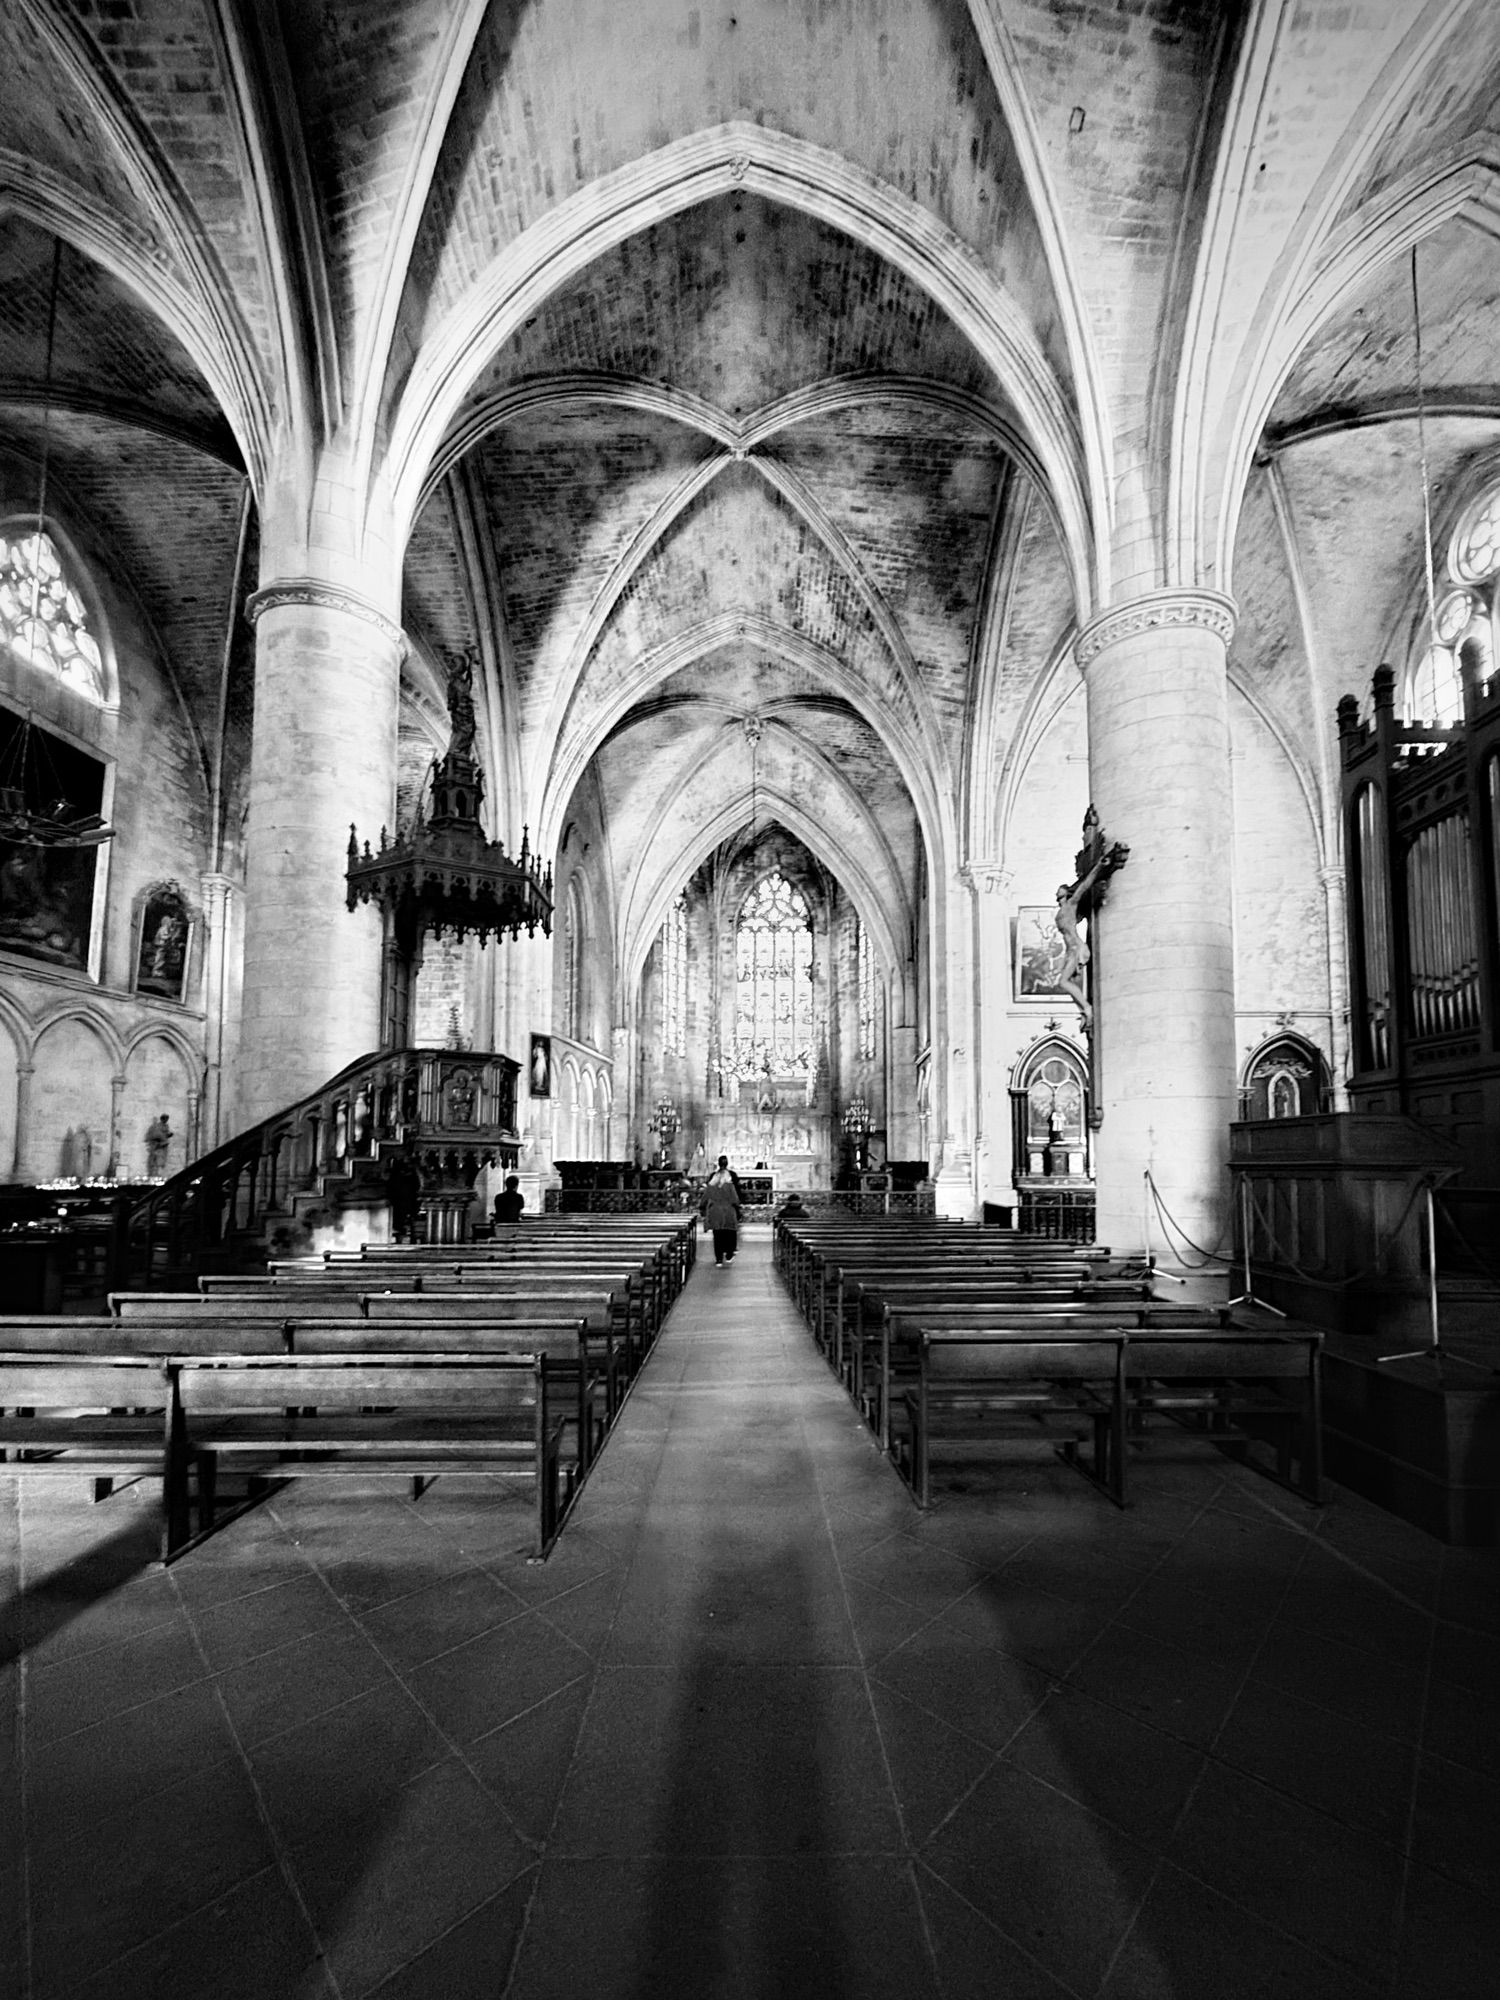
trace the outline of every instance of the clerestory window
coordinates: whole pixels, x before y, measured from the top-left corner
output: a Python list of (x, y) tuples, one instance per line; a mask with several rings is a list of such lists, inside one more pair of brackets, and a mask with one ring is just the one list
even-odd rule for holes
[(1463, 719), (1463, 698), (1460, 656), (1466, 641), (1478, 646), (1482, 673), (1487, 679), (1494, 669), (1496, 617), (1500, 609), (1500, 486), (1498, 482), (1479, 496), (1462, 514), (1449, 546), (1447, 567), (1449, 586), (1437, 599), (1431, 643), (1417, 655), (1408, 675), (1404, 708), (1406, 721), (1449, 726)]
[(69, 577), (58, 547), (47, 533), (0, 530), (0, 643), (101, 706), (109, 702), (108, 675), (82, 599)]

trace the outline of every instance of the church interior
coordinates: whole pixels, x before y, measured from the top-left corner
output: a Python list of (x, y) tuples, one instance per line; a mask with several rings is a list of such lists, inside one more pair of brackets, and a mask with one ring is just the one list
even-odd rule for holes
[[(2, 1907), (0, 1996), (878, 1996), (1480, 1995), (1494, 1991), (1500, 1561), (1500, 9), (1465, 0), (18, 0), (0, 11), (0, 1287)], [(514, 1228), (493, 1207), (512, 1175), (528, 1240), (558, 1246), (531, 1297), (577, 1301), (617, 1260), (652, 1297), (560, 1433), (577, 1464), (535, 1468), (538, 1520), (499, 1473), (328, 1492), (310, 1475), (227, 1486), (181, 1440), (210, 1371), (151, 1347), (158, 1477), (114, 1481), (28, 1439), (40, 1365), (216, 1300), (221, 1358), (250, 1340), (223, 1284), (302, 1286), (373, 1255), (360, 1291), (460, 1289)], [(932, 1469), (913, 1382), (788, 1281), (798, 1230), (809, 1245), (928, 1244), (956, 1306), (970, 1245), (1041, 1294), (1144, 1283), (1153, 1313), (1311, 1346), (1321, 1489), (1274, 1487), (1256, 1468), (1290, 1391), (1261, 1395), (1242, 1451), (1093, 1432), (1115, 1508), (1044, 1444)], [(741, 1248), (717, 1269), (694, 1222), (721, 1155), (738, 1178)]]

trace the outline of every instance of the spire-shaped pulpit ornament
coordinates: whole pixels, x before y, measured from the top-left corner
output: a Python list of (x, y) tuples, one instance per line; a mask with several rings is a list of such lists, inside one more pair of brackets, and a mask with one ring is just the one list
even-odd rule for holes
[(385, 924), (382, 1007), (382, 1046), (393, 1049), (410, 1045), (412, 991), (426, 933), (451, 931), (461, 938), (473, 932), (482, 942), (506, 932), (550, 935), (553, 905), (551, 868), (540, 874), (525, 828), (519, 854), (510, 858), (501, 843), (487, 840), (478, 814), (484, 795), (484, 774), (475, 757), (474, 659), (470, 653), (449, 667), (447, 698), (451, 726), (449, 749), (430, 770), (430, 809), (424, 819), (420, 809), (408, 833), (392, 842), (382, 826), (378, 852), (366, 840), (362, 852), (351, 825), (346, 877), (348, 909), (367, 901), (381, 908)]
[(1055, 983), (1072, 997), (1080, 1010), (1084, 1030), (1092, 1037), (1093, 1019), (1090, 967), (1094, 954), (1079, 930), (1079, 921), (1091, 921), (1104, 901), (1110, 876), (1127, 863), (1130, 849), (1125, 843), (1107, 844), (1095, 809), (1091, 803), (1083, 820), (1083, 845), (1075, 856), (1075, 880), (1057, 888), (1056, 927), (1064, 942), (1065, 955)]

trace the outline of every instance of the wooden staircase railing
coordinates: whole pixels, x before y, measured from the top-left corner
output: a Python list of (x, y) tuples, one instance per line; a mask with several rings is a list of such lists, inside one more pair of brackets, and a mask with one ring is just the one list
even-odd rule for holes
[(114, 1288), (192, 1286), (200, 1273), (257, 1261), (268, 1227), (304, 1206), (346, 1200), (361, 1187), (384, 1192), (384, 1163), (403, 1143), (414, 1143), (426, 1184), (470, 1186), (485, 1163), (513, 1164), (517, 1154), (516, 1099), (519, 1064), (500, 1053), (443, 1049), (405, 1049), (362, 1056), (315, 1091), (202, 1156), (136, 1202), (121, 1219)]

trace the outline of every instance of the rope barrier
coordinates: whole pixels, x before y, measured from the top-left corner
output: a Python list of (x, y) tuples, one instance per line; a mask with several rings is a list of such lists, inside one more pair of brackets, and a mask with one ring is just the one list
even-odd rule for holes
[[(1178, 1236), (1182, 1242), (1202, 1259), (1201, 1263), (1187, 1265), (1191, 1269), (1203, 1269), (1209, 1263), (1216, 1262), (1231, 1266), (1233, 1261), (1232, 1257), (1226, 1257), (1220, 1249), (1207, 1250), (1193, 1241), (1170, 1214), (1155, 1183), (1153, 1174), (1149, 1168), (1145, 1170), (1145, 1180), (1165, 1230)], [(1169, 1240), (1167, 1247), (1172, 1248)]]
[[(1244, 1181), (1251, 1210), (1264, 1235), (1265, 1242), (1278, 1264), (1302, 1282), (1319, 1289), (1340, 1291), (1382, 1274), (1382, 1260), (1378, 1253), (1376, 1260), (1356, 1273), (1334, 1279), (1319, 1277), (1304, 1270), (1277, 1237), (1269, 1217), (1261, 1207), (1246, 1176)], [(1423, 1176), (1413, 1185), (1401, 1215), (1389, 1234), (1390, 1241), (1399, 1238), (1418, 1198), (1428, 1184), (1428, 1176)]]

